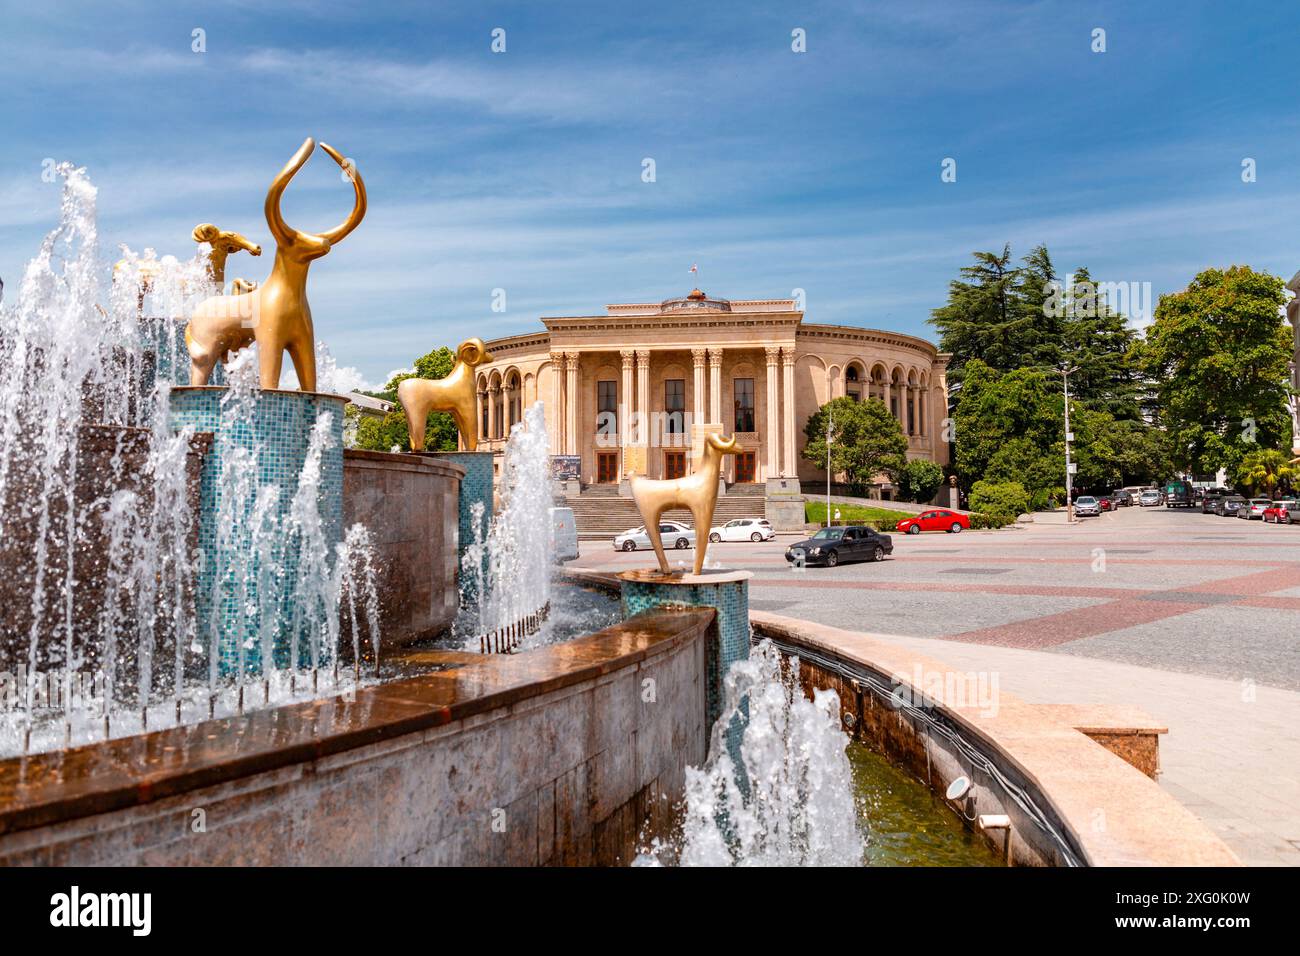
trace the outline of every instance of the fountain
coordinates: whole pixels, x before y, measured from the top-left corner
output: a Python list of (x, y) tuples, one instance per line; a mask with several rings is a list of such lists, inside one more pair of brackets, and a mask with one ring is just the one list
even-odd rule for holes
[[(603, 583), (618, 590), (622, 616), (572, 599), (573, 585), (551, 580), (548, 442), (540, 403), (512, 431), (501, 464), (500, 512), (493, 516), (494, 454), (477, 450), (471, 371), (489, 356), (480, 340), (463, 342), (451, 377), (403, 389), (414, 447), (402, 455), (343, 448), (343, 397), (329, 392), (332, 361), (315, 340), (306, 295), (307, 270), (362, 221), (366, 191), (356, 167), (322, 144), (354, 187), (355, 207), (343, 225), (318, 235), (291, 229), (279, 215), (279, 196), (315, 148), (309, 138), (272, 183), (265, 208), (277, 249), (270, 278), (223, 289), (225, 254), (261, 251), (243, 236), (201, 223), (193, 260), (125, 253), (102, 309), (94, 192), (84, 170), (65, 165), (62, 213), (0, 319), (0, 627), (0, 863), (477, 864), (858, 864), (874, 849), (853, 794), (867, 762), (848, 747), (848, 728), (926, 786), (964, 780), (960, 807), (941, 806), (943, 821), (978, 820), (1002, 841), (1003, 858), (1047, 865), (1144, 857), (1158, 863), (1222, 861), (1219, 843), (1203, 837), (1142, 780), (1079, 792), (1050, 760), (1061, 752), (1103, 784), (1118, 758), (1050, 719), (1041, 743), (1025, 748), (1035, 724), (1019, 702), (1009, 729), (971, 724), (956, 704), (898, 703), (880, 661), (906, 668), (860, 635), (834, 644), (748, 606), (749, 572), (710, 566), (702, 537), (691, 569), (669, 569), (655, 520), (666, 506), (688, 506), (700, 529), (711, 523), (721, 457), (739, 450), (714, 424), (697, 431), (696, 468), (687, 480), (633, 482), (633, 495), (654, 541), (658, 564)], [(463, 451), (431, 454), (418, 448), (419, 425), (432, 409), (456, 411)], [(1114, 791), (1120, 801), (1104, 838), (1090, 839), (1080, 821)], [(209, 825), (200, 838), (176, 823), (202, 805)], [(286, 351), (301, 387), (278, 387)]]

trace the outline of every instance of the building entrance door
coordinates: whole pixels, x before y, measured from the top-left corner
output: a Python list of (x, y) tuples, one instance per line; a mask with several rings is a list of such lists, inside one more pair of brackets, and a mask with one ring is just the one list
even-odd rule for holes
[(680, 478), (685, 476), (685, 463), (686, 457), (684, 451), (665, 451), (665, 479), (672, 479)]
[(596, 457), (597, 471), (597, 483), (604, 484), (618, 482), (617, 452), (599, 452)]
[(754, 452), (740, 452), (735, 457), (735, 482), (740, 483), (753, 483), (756, 479), (756, 457)]

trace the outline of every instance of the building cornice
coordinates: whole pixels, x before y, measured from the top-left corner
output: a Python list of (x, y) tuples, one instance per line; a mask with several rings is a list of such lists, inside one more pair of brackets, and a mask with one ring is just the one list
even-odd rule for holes
[(922, 338), (901, 333), (847, 326), (803, 323), (798, 330), (798, 337), (819, 340), (841, 341), (848, 343), (867, 343), (877, 345), (888, 345), (924, 352), (933, 363), (942, 355), (934, 344)]

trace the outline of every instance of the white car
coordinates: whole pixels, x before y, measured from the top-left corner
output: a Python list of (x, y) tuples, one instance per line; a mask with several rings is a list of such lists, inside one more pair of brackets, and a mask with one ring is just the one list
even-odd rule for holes
[(1074, 506), (1074, 514), (1077, 517), (1088, 516), (1100, 516), (1101, 512), (1100, 505), (1097, 499), (1092, 496), (1082, 496), (1076, 499)]
[[(695, 547), (695, 531), (681, 523), (665, 521), (660, 523), (659, 528), (662, 544), (665, 549), (683, 549)], [(629, 552), (641, 549), (649, 549), (653, 547), (645, 527), (641, 526), (621, 533), (614, 538), (613, 545), (616, 550)]]
[(769, 540), (775, 537), (775, 533), (767, 519), (746, 518), (733, 520), (720, 527), (710, 528), (709, 538), (710, 542), (732, 541), (748, 541), (757, 542)]

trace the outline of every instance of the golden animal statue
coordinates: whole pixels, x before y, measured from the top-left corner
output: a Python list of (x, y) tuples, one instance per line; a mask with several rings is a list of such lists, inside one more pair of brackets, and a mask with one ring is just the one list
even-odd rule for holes
[(741, 449), (736, 438), (727, 440), (717, 433), (706, 435), (701, 460), (693, 474), (668, 481), (635, 476), (631, 480), (631, 491), (658, 560), (661, 573), (670, 574), (659, 530), (660, 519), (665, 512), (673, 508), (688, 508), (693, 517), (696, 536), (694, 574), (699, 575), (703, 571), (708, 545), (708, 537), (716, 504), (723, 455), (738, 453)]
[(475, 413), (476, 399), (475, 367), (493, 359), (482, 340), (476, 337), (461, 343), (456, 352), (456, 361), (450, 373), (441, 379), (408, 378), (399, 383), (397, 393), (408, 423), (410, 449), (416, 452), (423, 451), (425, 442), (425, 425), (430, 411), (446, 411), (452, 415), (466, 449), (470, 451), (476, 450), (478, 439), (478, 421)]
[(310, 136), (271, 183), (265, 202), (265, 216), (276, 245), (275, 263), (269, 277), (254, 291), (210, 297), (197, 306), (184, 335), (191, 359), (191, 385), (206, 385), (217, 362), (256, 341), (259, 347), (259, 376), (261, 388), (278, 388), (284, 351), (288, 351), (302, 391), (316, 390), (315, 341), (311, 313), (306, 294), (307, 273), (312, 261), (324, 256), (362, 221), (368, 205), (364, 183), (354, 165), (325, 143), (319, 145), (343, 169), (356, 190), (353, 211), (339, 227), (317, 234), (301, 232), (287, 225), (281, 215), (280, 199), (288, 183), (309, 158), (316, 144)]
[[(261, 247), (238, 233), (222, 230), (210, 223), (202, 223), (195, 227), (192, 234), (193, 239), (199, 243), (207, 243), (210, 247), (208, 258), (208, 277), (219, 287), (224, 287), (226, 259), (232, 253), (244, 251), (255, 257), (261, 255)], [(249, 291), (256, 286), (241, 279), (235, 279), (236, 291)]]

